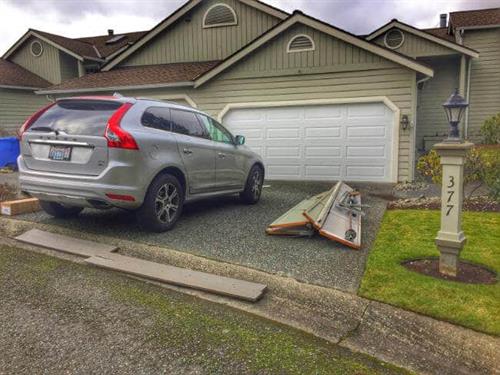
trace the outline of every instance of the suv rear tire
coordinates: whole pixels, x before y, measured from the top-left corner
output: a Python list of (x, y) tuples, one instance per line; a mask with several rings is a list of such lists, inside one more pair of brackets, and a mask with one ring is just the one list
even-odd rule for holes
[(262, 187), (264, 179), (264, 172), (262, 168), (258, 165), (254, 165), (251, 169), (248, 176), (244, 191), (240, 193), (240, 198), (244, 203), (249, 204), (255, 204), (259, 201), (262, 191)]
[(173, 228), (181, 215), (184, 202), (184, 190), (178, 179), (174, 176), (169, 174), (162, 174), (154, 179), (149, 187), (142, 205), (136, 212), (136, 216), (139, 224), (142, 228), (148, 231), (159, 232), (167, 231)]
[(54, 202), (40, 200), (42, 201), (39, 201), (40, 205), (45, 212), (54, 217), (59, 218), (66, 218), (76, 216), (83, 210), (83, 207), (69, 206), (64, 205)]

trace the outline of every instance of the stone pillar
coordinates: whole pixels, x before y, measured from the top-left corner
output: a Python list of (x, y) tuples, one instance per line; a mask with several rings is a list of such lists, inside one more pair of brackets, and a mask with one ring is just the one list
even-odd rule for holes
[(442, 178), (441, 213), (441, 228), (436, 237), (435, 242), (440, 252), (439, 271), (443, 274), (450, 276), (456, 276), (458, 259), (460, 253), (466, 241), (465, 236), (461, 228), (462, 207), (463, 197), (463, 177), (465, 156), (467, 152), (473, 145), (471, 142), (460, 143), (444, 142), (433, 146), (439, 155), (443, 171)]

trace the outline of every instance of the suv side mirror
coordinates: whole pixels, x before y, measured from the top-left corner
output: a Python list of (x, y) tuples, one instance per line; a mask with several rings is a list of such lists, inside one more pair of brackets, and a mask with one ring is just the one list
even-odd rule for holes
[(243, 145), (245, 142), (245, 137), (241, 135), (236, 135), (235, 138), (235, 144), (238, 145)]

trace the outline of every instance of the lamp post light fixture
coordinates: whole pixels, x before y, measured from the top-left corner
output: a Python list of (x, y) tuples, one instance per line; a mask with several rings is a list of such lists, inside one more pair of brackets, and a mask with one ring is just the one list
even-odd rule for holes
[(463, 194), (464, 166), (466, 153), (474, 145), (469, 142), (464, 142), (460, 137), (458, 126), (468, 105), (467, 101), (458, 94), (457, 89), (443, 105), (450, 125), (450, 131), (447, 139), (433, 146), (439, 155), (442, 168), (441, 218), (441, 225), (435, 241), (437, 247), (440, 252), (439, 271), (442, 274), (455, 277), (458, 271), (459, 255), (466, 241), (465, 236), (461, 228)]
[(450, 130), (447, 138), (444, 142), (461, 142), (459, 130), (459, 124), (462, 118), (465, 111), (469, 104), (463, 97), (459, 95), (458, 89), (456, 89), (443, 105), (448, 121), (450, 125)]

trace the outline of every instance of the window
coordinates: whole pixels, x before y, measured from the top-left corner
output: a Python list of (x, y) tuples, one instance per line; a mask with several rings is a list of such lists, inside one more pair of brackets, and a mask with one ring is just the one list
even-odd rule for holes
[(43, 51), (43, 47), (41, 43), (38, 41), (36, 40), (31, 43), (30, 48), (31, 52), (33, 56), (38, 57), (42, 55)]
[(213, 141), (231, 144), (233, 144), (232, 136), (230, 134), (223, 126), (211, 118), (197, 113), (197, 117), (204, 126)]
[(384, 39), (384, 43), (388, 48), (392, 49), (396, 49), (400, 47), (403, 44), (404, 40), (404, 36), (402, 32), (398, 29), (392, 29), (386, 33)]
[(203, 28), (218, 27), (236, 25), (237, 23), (236, 13), (234, 11), (229, 5), (221, 3), (217, 3), (210, 7), (205, 14), (203, 20)]
[(172, 130), (177, 133), (183, 134), (196, 137), (208, 138), (208, 134), (199, 122), (194, 112), (177, 110), (172, 109), (171, 112)]
[(312, 38), (307, 35), (301, 34), (302, 35), (297, 35), (292, 38), (289, 42), (287, 48), (287, 52), (291, 53), (292, 52), (296, 52), (313, 51), (315, 48), (314, 42)]
[(143, 126), (157, 129), (167, 131), (171, 131), (170, 115), (170, 111), (168, 108), (158, 107), (151, 107), (147, 108), (141, 118), (141, 122)]

